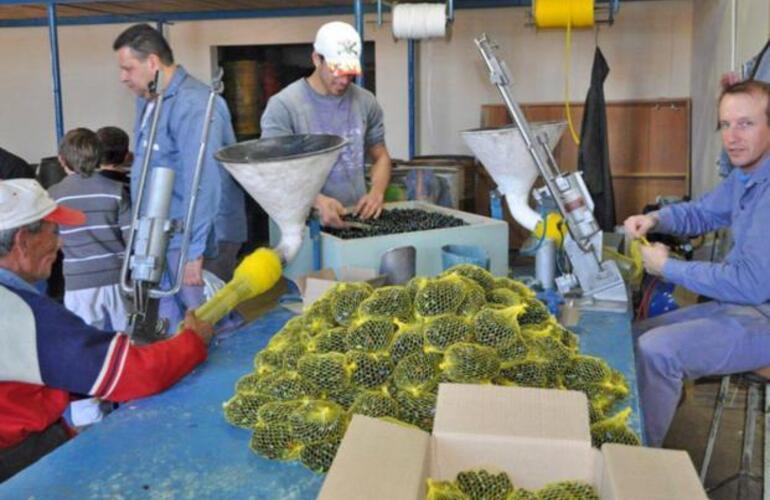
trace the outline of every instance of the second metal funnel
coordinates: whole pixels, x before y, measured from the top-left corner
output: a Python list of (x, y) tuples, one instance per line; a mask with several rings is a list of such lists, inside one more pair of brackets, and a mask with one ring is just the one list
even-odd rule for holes
[(248, 141), (223, 148), (215, 156), (278, 225), (281, 231), (281, 241), (276, 249), (286, 263), (296, 255), (301, 243), (304, 224), (316, 196), (323, 186), (330, 171), (347, 141), (341, 137), (333, 135), (291, 135), (279, 137)]

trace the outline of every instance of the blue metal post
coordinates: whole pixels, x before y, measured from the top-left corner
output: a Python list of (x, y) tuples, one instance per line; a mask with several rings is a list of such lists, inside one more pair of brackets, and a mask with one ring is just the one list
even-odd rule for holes
[(319, 218), (314, 216), (309, 219), (310, 232), (310, 236), (312, 243), (312, 254), (313, 270), (318, 272), (322, 267), (322, 259), (321, 232), (321, 227)]
[(365, 61), (364, 56), (364, 15), (363, 0), (354, 0), (354, 12), (356, 29), (361, 39), (362, 44), (360, 58), (360, 62), (362, 70), (362, 73), (356, 77), (356, 84), (363, 87), (365, 81), (365, 77), (363, 71)]
[(64, 134), (63, 113), (62, 109), (61, 86), (59, 59), (58, 36), (57, 26), (56, 3), (49, 3), (47, 7), (48, 17), (49, 36), (51, 56), (53, 91), (56, 129), (57, 144), (60, 142)]
[(158, 22), (157, 20), (156, 27), (157, 31), (162, 35), (163, 35), (164, 25), (165, 24), (163, 20), (159, 20)]
[(503, 208), (502, 203), (502, 194), (496, 189), (490, 191), (490, 214), (491, 218), (499, 220), (504, 220)]
[(409, 39), (407, 43), (408, 57), (408, 120), (409, 142), (409, 160), (413, 159), (415, 155), (416, 145), (416, 128), (415, 111), (416, 107), (415, 90), (415, 52), (416, 40)]

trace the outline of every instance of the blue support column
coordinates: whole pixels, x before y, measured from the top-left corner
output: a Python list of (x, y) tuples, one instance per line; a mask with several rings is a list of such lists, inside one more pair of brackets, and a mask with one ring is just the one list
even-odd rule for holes
[(491, 218), (499, 220), (504, 220), (504, 216), (502, 202), (502, 196), (500, 192), (496, 189), (490, 191), (490, 214)]
[(361, 38), (362, 46), (361, 48), (360, 61), (362, 73), (356, 77), (356, 84), (363, 87), (365, 81), (365, 77), (363, 72), (365, 60), (364, 59), (364, 13), (363, 0), (355, 0), (354, 5), (355, 27)]
[(59, 55), (56, 7), (56, 3), (49, 3), (47, 7), (48, 17), (49, 36), (51, 57), (53, 92), (55, 116), (57, 146), (64, 134), (63, 114), (62, 107)]
[(320, 220), (316, 216), (312, 216), (309, 220), (310, 232), (310, 238), (312, 242), (312, 254), (313, 270), (318, 272), (322, 267), (322, 257), (321, 232)]
[(416, 68), (415, 53), (416, 41), (411, 39), (407, 41), (408, 59), (408, 120), (409, 142), (409, 160), (413, 159), (416, 152), (416, 125), (415, 112), (416, 108), (415, 87), (415, 66)]

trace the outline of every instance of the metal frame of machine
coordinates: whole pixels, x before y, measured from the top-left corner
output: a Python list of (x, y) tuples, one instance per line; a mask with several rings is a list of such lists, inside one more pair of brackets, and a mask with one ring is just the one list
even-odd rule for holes
[(533, 133), (528, 122), (519, 106), (510, 93), (511, 78), (507, 66), (497, 58), (494, 52), (495, 47), (486, 34), (482, 34), (475, 42), (489, 70), (491, 83), (496, 86), (518, 129), (529, 153), (545, 183), (545, 187), (537, 192), (540, 197), (548, 196), (553, 200), (565, 221), (568, 232), (565, 238), (564, 246), (572, 265), (574, 274), (566, 273), (555, 281), (561, 293), (569, 293), (579, 286), (585, 299), (581, 305), (585, 307), (605, 309), (626, 309), (628, 305), (628, 291), (616, 263), (610, 260), (602, 261), (602, 242), (603, 234), (593, 215), (593, 202), (579, 172), (564, 174), (559, 168), (549, 148), (547, 138)]
[[(137, 198), (134, 202), (132, 217), (121, 274), (121, 288), (132, 295), (136, 311), (130, 315), (127, 333), (137, 340), (143, 342), (152, 342), (166, 337), (166, 327), (158, 318), (158, 300), (176, 294), (181, 287), (185, 260), (180, 257), (170, 287), (166, 289), (159, 288), (166, 268), (166, 250), (175, 231), (182, 234), (181, 256), (186, 255), (189, 245), (193, 217), (197, 201), (197, 196), (216, 96), (223, 91), (221, 67), (212, 81), (205, 112), (198, 153), (192, 179), (190, 195), (183, 222), (168, 219), (175, 174), (172, 169), (165, 167), (150, 167), (158, 122), (163, 106), (165, 87), (160, 87), (161, 72), (156, 73), (155, 81), (150, 84), (150, 93), (156, 95), (150, 131), (140, 173)], [(149, 185), (146, 177), (152, 169)]]

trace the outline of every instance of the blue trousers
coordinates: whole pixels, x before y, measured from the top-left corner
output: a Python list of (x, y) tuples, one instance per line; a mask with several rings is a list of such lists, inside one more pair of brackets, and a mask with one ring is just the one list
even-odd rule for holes
[[(178, 293), (172, 296), (161, 298), (159, 306), (159, 317), (164, 318), (168, 320), (168, 333), (172, 334), (177, 331), (178, 324), (184, 319), (185, 312), (189, 309), (194, 309), (203, 303), (204, 299), (204, 286), (190, 286), (182, 285)], [(169, 287), (171, 282), (170, 276), (176, 274), (180, 251), (178, 250), (167, 250), (167, 269), (164, 275), (163, 287)]]
[(633, 328), (636, 352), (637, 370), (642, 410), (648, 443), (652, 446), (661, 446), (674, 416), (681, 394), (683, 381), (711, 375), (722, 375), (750, 371), (770, 365), (770, 318), (754, 307), (714, 302), (709, 302), (684, 308), (635, 324)]

